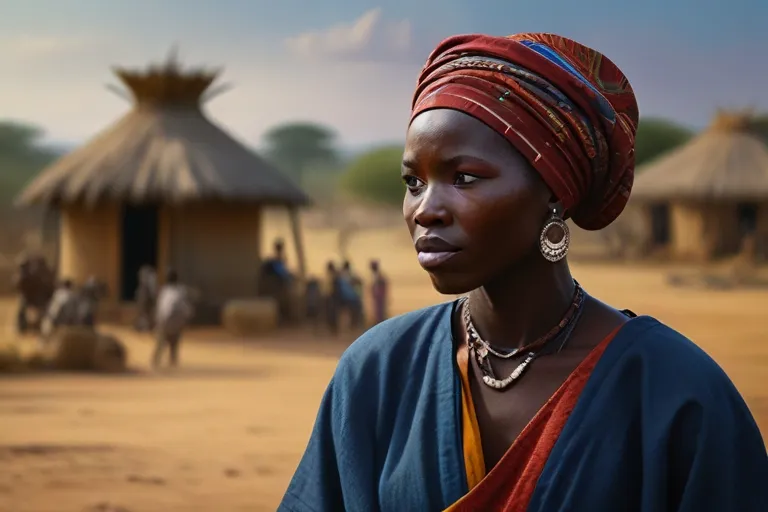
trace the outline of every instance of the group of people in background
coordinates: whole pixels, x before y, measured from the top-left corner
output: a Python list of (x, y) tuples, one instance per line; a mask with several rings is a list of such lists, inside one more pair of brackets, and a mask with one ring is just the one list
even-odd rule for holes
[(326, 265), (326, 275), (324, 279), (312, 278), (307, 280), (305, 295), (306, 315), (317, 331), (324, 324), (332, 334), (337, 334), (345, 318), (351, 330), (362, 330), (369, 324), (377, 324), (387, 318), (387, 302), (388, 292), (386, 279), (381, 271), (379, 262), (374, 260), (369, 263), (372, 276), (369, 288), (372, 317), (366, 322), (366, 310), (364, 306), (365, 286), (363, 280), (353, 269), (350, 261), (346, 260), (339, 265), (329, 260)]
[[(369, 265), (371, 276), (369, 291), (371, 318), (366, 320), (365, 297), (366, 293), (364, 281), (354, 270), (349, 260), (344, 260), (340, 264), (331, 260), (326, 263), (326, 272), (323, 278), (311, 277), (305, 281), (302, 292), (304, 309), (303, 316), (319, 333), (324, 326), (331, 334), (337, 334), (345, 322), (351, 330), (363, 330), (367, 325), (379, 323), (387, 318), (388, 282), (381, 270), (378, 260), (372, 260)], [(284, 242), (279, 239), (274, 242), (274, 255), (263, 262), (259, 279), (260, 295), (274, 298), (278, 304), (278, 313), (281, 325), (291, 321), (291, 306), (298, 294), (294, 293), (297, 278), (289, 271), (285, 257)]]
[[(47, 343), (56, 329), (60, 327), (73, 326), (95, 328), (98, 301), (107, 295), (107, 286), (95, 277), (90, 277), (78, 287), (71, 279), (66, 278), (56, 281), (55, 272), (41, 255), (21, 255), (12, 283), (21, 296), (16, 321), (18, 333), (25, 333), (31, 326), (28, 317), (30, 312), (35, 313), (42, 343)], [(170, 365), (177, 366), (180, 339), (183, 332), (193, 315), (192, 299), (184, 286), (180, 284), (177, 272), (171, 268), (167, 271), (163, 285), (159, 287), (156, 270), (150, 266), (144, 266), (139, 270), (136, 294), (137, 315), (134, 325), (138, 331), (154, 331), (156, 335), (156, 345), (152, 360), (153, 366), (158, 367), (165, 352), (170, 352)]]
[[(278, 315), (281, 326), (290, 323), (299, 303), (303, 306), (303, 317), (319, 332), (324, 328), (332, 334), (338, 334), (343, 326), (358, 332), (367, 326), (387, 319), (388, 283), (377, 260), (369, 261), (370, 281), (367, 288), (370, 302), (370, 318), (366, 318), (366, 286), (363, 280), (354, 270), (349, 259), (339, 263), (327, 261), (325, 276), (309, 278), (301, 285), (303, 289), (296, 293), (299, 282), (286, 263), (283, 240), (277, 240), (274, 245), (274, 255), (263, 262), (259, 278), (259, 295), (275, 298), (278, 306)], [(77, 287), (70, 278), (56, 282), (54, 271), (41, 256), (21, 257), (14, 279), (14, 286), (20, 294), (20, 305), (17, 317), (17, 331), (24, 333), (28, 328), (28, 312), (34, 309), (39, 319), (43, 340), (47, 340), (57, 327), (77, 325), (95, 327), (97, 302), (106, 295), (106, 286), (93, 276)], [(161, 287), (155, 268), (146, 264), (138, 271), (138, 283), (135, 295), (137, 314), (133, 326), (139, 331), (156, 332), (156, 345), (152, 358), (152, 365), (158, 367), (165, 352), (169, 352), (171, 366), (177, 365), (181, 337), (194, 312), (192, 300), (186, 287), (181, 284), (177, 272), (169, 268)]]
[(78, 287), (69, 279), (56, 280), (55, 273), (43, 256), (23, 254), (19, 259), (17, 270), (12, 278), (14, 287), (20, 296), (19, 307), (16, 320), (16, 328), (19, 333), (24, 333), (30, 328), (29, 313), (35, 313), (37, 319), (36, 324), (41, 334), (41, 341), (45, 343), (49, 340), (55, 329), (62, 326), (81, 326), (94, 328), (96, 320), (96, 312), (98, 301), (106, 295), (106, 286), (93, 275)]

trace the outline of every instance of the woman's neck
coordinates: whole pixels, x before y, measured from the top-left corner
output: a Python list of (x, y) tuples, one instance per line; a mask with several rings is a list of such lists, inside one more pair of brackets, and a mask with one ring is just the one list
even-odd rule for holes
[(493, 283), (484, 286), (470, 293), (470, 312), (473, 323), (483, 339), (496, 346), (511, 348), (522, 347), (538, 339), (560, 322), (570, 306), (574, 293), (574, 282), (566, 262), (550, 263), (541, 258), (534, 262), (511, 270), (504, 275), (496, 278)]

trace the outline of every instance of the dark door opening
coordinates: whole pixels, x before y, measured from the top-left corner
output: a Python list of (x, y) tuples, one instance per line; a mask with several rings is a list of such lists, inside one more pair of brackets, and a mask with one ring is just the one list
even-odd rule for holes
[(742, 238), (754, 234), (757, 228), (758, 208), (756, 204), (748, 203), (737, 204), (737, 214), (739, 231)]
[(654, 246), (666, 246), (670, 241), (670, 218), (669, 205), (665, 203), (663, 204), (656, 204), (652, 206), (650, 211), (651, 219), (651, 232), (652, 242)]
[(159, 243), (158, 239), (159, 233), (159, 218), (157, 206), (136, 206), (126, 205), (123, 210), (122, 221), (122, 240), (121, 299), (127, 301), (133, 300), (138, 283), (138, 272), (143, 265), (151, 265), (157, 269)]

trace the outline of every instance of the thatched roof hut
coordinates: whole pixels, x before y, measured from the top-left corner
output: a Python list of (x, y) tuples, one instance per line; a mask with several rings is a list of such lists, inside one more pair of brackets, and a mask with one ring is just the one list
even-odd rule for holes
[(746, 115), (727, 113), (720, 113), (706, 130), (687, 144), (640, 168), (632, 192), (633, 198), (647, 200), (675, 200), (684, 199), (720, 201), (726, 199), (739, 201), (768, 198), (768, 146), (751, 130), (750, 117)]
[(762, 252), (768, 248), (764, 239), (768, 230), (768, 145), (754, 129), (753, 118), (751, 114), (720, 112), (709, 127), (687, 144), (638, 169), (632, 193), (632, 203), (642, 205), (646, 210), (649, 227), (649, 243), (650, 247), (667, 246), (675, 257), (707, 259), (739, 252), (745, 237), (756, 238), (756, 245)]
[[(308, 196), (293, 182), (214, 123), (202, 112), (203, 103), (222, 91), (222, 87), (212, 87), (220, 72), (205, 69), (183, 70), (173, 56), (163, 66), (151, 66), (145, 70), (115, 69), (115, 73), (127, 91), (118, 93), (133, 100), (133, 107), (127, 114), (83, 146), (58, 160), (33, 180), (17, 199), (17, 205), (47, 204), (61, 209), (59, 272), (78, 281), (93, 273), (106, 281), (117, 298), (130, 301), (135, 290), (137, 269), (144, 264), (154, 264), (160, 272), (172, 265), (183, 280), (199, 288), (206, 297), (217, 300), (254, 293), (260, 257), (261, 208), (265, 205), (285, 205), (293, 215), (296, 247), (302, 252), (296, 209), (308, 203)], [(298, 257), (303, 270), (303, 254)]]
[(219, 72), (204, 70), (182, 71), (174, 58), (162, 67), (150, 67), (147, 71), (117, 68), (115, 73), (135, 99), (135, 106), (130, 112), (85, 145), (63, 157), (41, 173), (23, 192), (18, 199), (19, 204), (83, 203), (92, 204), (102, 200), (179, 202), (217, 200), (303, 205), (308, 201), (307, 195), (291, 181), (209, 119), (201, 109), (201, 105), (222, 89), (208, 89), (217, 78)]

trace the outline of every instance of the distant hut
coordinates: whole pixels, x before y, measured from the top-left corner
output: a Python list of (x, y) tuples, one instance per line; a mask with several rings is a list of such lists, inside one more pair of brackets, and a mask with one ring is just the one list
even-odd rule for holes
[(752, 247), (757, 258), (764, 259), (768, 256), (768, 145), (753, 129), (752, 119), (750, 115), (720, 112), (715, 118), (711, 126), (690, 142), (639, 169), (632, 192), (632, 205), (640, 208), (646, 227), (648, 251), (667, 250), (670, 257), (682, 259), (709, 260), (739, 253), (745, 244)]
[(61, 215), (58, 272), (80, 283), (93, 274), (106, 282), (115, 301), (133, 301), (139, 267), (148, 264), (156, 266), (161, 277), (169, 266), (175, 268), (185, 282), (199, 289), (208, 304), (255, 294), (260, 264), (262, 206), (286, 206), (290, 211), (301, 274), (305, 270), (297, 208), (308, 203), (308, 198), (298, 186), (206, 117), (202, 109), (203, 103), (221, 91), (221, 86), (211, 88), (220, 72), (202, 69), (182, 70), (174, 56), (164, 65), (141, 70), (115, 69), (116, 75), (131, 94), (134, 106), (125, 116), (80, 148), (66, 155), (45, 170), (22, 192), (16, 203), (20, 205), (45, 204), (59, 209)]

